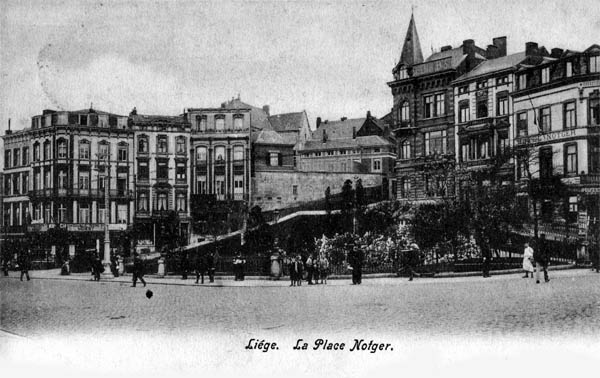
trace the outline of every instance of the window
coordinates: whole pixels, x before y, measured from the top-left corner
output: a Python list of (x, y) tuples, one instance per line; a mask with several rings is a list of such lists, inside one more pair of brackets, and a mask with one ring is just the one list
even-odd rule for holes
[(141, 153), (148, 153), (148, 140), (146, 136), (140, 136), (138, 140), (138, 152)]
[(596, 92), (596, 96), (594, 97), (590, 96), (589, 103), (589, 124), (592, 125), (600, 125), (600, 96), (598, 96), (598, 92)]
[(508, 114), (508, 96), (505, 94), (500, 95), (500, 93), (497, 98), (497, 116), (503, 116)]
[(157, 152), (160, 153), (168, 153), (168, 143), (167, 136), (165, 135), (159, 135), (157, 138)]
[(80, 204), (79, 207), (79, 223), (90, 223), (90, 205), (88, 204)]
[(504, 76), (496, 79), (496, 85), (508, 84), (508, 76)]
[(118, 147), (118, 161), (120, 161), (124, 162), (128, 160), (128, 145), (126, 144), (120, 144)]
[(235, 175), (237, 176), (234, 176), (234, 199), (237, 200), (242, 200), (243, 198), (244, 187), (243, 185), (244, 181), (243, 180), (243, 176), (239, 175)]
[(27, 173), (23, 173), (22, 188), (22, 193), (26, 194), (29, 190), (29, 174)]
[(411, 145), (409, 141), (407, 140), (406, 140), (401, 143), (401, 159), (410, 159), (411, 157)]
[(13, 153), (13, 166), (18, 166), (21, 164), (21, 160), (20, 149), (15, 149)]
[[(98, 207), (97, 222), (100, 223), (105, 223), (107, 219), (106, 216), (107, 214), (106, 209), (105, 209), (103, 204), (99, 204)], [(108, 220), (110, 224), (110, 219), (108, 219)]]
[(38, 169), (34, 174), (34, 190), (38, 190), (42, 189), (42, 186), (41, 173)]
[(328, 151), (327, 152), (327, 156), (333, 156), (334, 155), (334, 151), (330, 151), (332, 150)]
[(380, 159), (377, 159), (373, 160), (373, 171), (376, 172), (381, 172), (382, 168), (382, 163)]
[(58, 188), (62, 189), (66, 189), (67, 187), (67, 175), (65, 171), (64, 170), (60, 170), (58, 176)]
[(88, 119), (87, 115), (80, 115), (79, 117), (79, 121), (80, 125), (85, 126), (89, 125), (88, 124)]
[(110, 145), (105, 141), (101, 141), (98, 145), (98, 159), (102, 160), (111, 158), (110, 157)]
[(233, 157), (234, 161), (243, 161), (244, 151), (244, 150), (243, 146), (235, 146), (233, 152)]
[(509, 145), (509, 143), (508, 132), (504, 132), (500, 131), (498, 133), (498, 150), (500, 154), (503, 154), (508, 151)]
[(526, 88), (527, 86), (527, 78), (526, 74), (522, 74), (518, 76), (519, 89), (521, 90)]
[(35, 161), (39, 161), (40, 159), (40, 146), (39, 142), (35, 142), (37, 143), (34, 143), (34, 155), (33, 160)]
[(269, 152), (267, 156), (268, 156), (267, 164), (271, 166), (277, 166), (281, 165), (280, 158), (280, 153), (278, 152)]
[(575, 102), (569, 102), (564, 105), (564, 127), (565, 129), (574, 128), (576, 127), (576, 117)]
[(79, 171), (79, 189), (86, 190), (90, 188), (90, 173), (87, 171)]
[(162, 211), (168, 210), (168, 197), (167, 193), (158, 193), (157, 200), (157, 210)]
[(44, 210), (45, 216), (44, 214), (45, 219), (44, 217), (46, 223), (51, 223), (53, 222), (51, 204), (49, 203), (45, 206)]
[(67, 219), (67, 209), (64, 204), (60, 204), (58, 208), (58, 222), (61, 223), (66, 223)]
[(203, 115), (204, 116), (196, 116), (196, 121), (198, 125), (198, 131), (206, 131), (207, 127), (207, 117)]
[(140, 180), (148, 180), (149, 178), (149, 169), (148, 162), (146, 161), (139, 161), (138, 163), (138, 167), (137, 178)]
[(600, 173), (600, 137), (590, 138), (589, 147), (590, 151), (589, 164), (589, 173), (596, 173), (596, 174)]
[(546, 67), (541, 69), (541, 80), (542, 84), (548, 83), (550, 80), (550, 68), (548, 67)]
[(168, 180), (169, 176), (168, 162), (166, 161), (157, 161), (157, 179)]
[(123, 224), (127, 223), (127, 205), (125, 204), (118, 204), (117, 207), (117, 223), (119, 223)]
[(24, 147), (23, 149), (23, 153), (22, 160), (23, 165), (28, 165), (29, 163), (29, 149), (28, 147)]
[(469, 121), (469, 102), (467, 101), (465, 102), (461, 102), (459, 105), (459, 123), (463, 123)]
[(298, 196), (298, 185), (293, 185), (292, 188), (292, 195), (294, 196)]
[(43, 149), (43, 158), (44, 160), (48, 160), (51, 159), (51, 147), (49, 139), (44, 142)]
[(198, 176), (197, 179), (197, 193), (200, 194), (207, 194), (207, 186), (206, 177), (204, 176)]
[(577, 162), (577, 144), (569, 144), (565, 146), (565, 175), (576, 175), (578, 171)]
[(217, 198), (222, 200), (225, 193), (225, 182), (224, 177), (220, 176), (216, 178), (215, 183), (215, 193), (217, 196)]
[(552, 176), (553, 172), (553, 164), (552, 160), (553, 156), (552, 147), (545, 148), (540, 148), (539, 153), (540, 174), (540, 178), (548, 178)]
[(104, 174), (98, 174), (97, 179), (97, 186), (99, 191), (104, 192), (106, 188), (107, 176)]
[(397, 80), (402, 80), (408, 78), (408, 73), (406, 68), (404, 67), (402, 67), (398, 72), (397, 76)]
[(207, 148), (205, 147), (197, 147), (196, 150), (196, 160), (199, 162), (203, 162), (204, 164), (207, 160)]
[(58, 158), (61, 159), (67, 158), (67, 142), (64, 140), (62, 139), (58, 141)]
[(464, 86), (462, 86), (458, 88), (458, 94), (464, 94), (468, 92), (468, 86), (466, 85)]
[(436, 154), (445, 154), (447, 149), (446, 130), (425, 133), (425, 155)]
[(444, 115), (445, 111), (444, 94), (438, 94), (434, 95), (425, 96), (424, 99), (425, 106), (424, 113), (425, 118), (430, 118)]
[(600, 56), (592, 56), (590, 57), (589, 72), (592, 73), (596, 73), (600, 72)]
[(553, 202), (549, 200), (544, 200), (541, 204), (541, 212), (540, 210), (542, 221), (547, 223), (552, 222), (554, 209)]
[(545, 107), (540, 109), (539, 110), (539, 114), (540, 130), (543, 132), (550, 132), (551, 130), (551, 108), (549, 107)]
[(243, 129), (243, 115), (236, 115), (233, 120), (234, 122), (234, 128), (235, 130), (239, 130)]
[(487, 97), (477, 100), (476, 107), (476, 114), (477, 118), (483, 118), (488, 117), (488, 101)]
[[(123, 174), (123, 177), (117, 177), (116, 183), (117, 185), (117, 191), (118, 195), (122, 196), (126, 194), (127, 190), (127, 176)], [(121, 172), (120, 174), (119, 172), (119, 176), (122, 176)]]
[(178, 162), (176, 166), (176, 179), (179, 180), (185, 180), (186, 178), (186, 164), (183, 162)]
[(225, 118), (222, 116), (217, 117), (219, 118), (215, 118), (215, 127), (216, 131), (224, 131), (225, 125)]
[(177, 194), (176, 202), (176, 205), (177, 211), (183, 212), (181, 211), (186, 211), (187, 206), (186, 205), (186, 198), (185, 194), (181, 193)]
[(185, 137), (178, 137), (176, 141), (176, 153), (181, 154), (185, 154), (186, 150), (186, 142)]
[(12, 161), (12, 152), (11, 150), (7, 150), (5, 151), (5, 155), (4, 164), (5, 168), (10, 168)]
[(145, 192), (140, 192), (138, 196), (138, 211), (148, 211), (148, 194)]
[(51, 180), (50, 168), (46, 168), (44, 171), (44, 188), (48, 189), (52, 187)]
[(215, 154), (215, 162), (220, 163), (224, 163), (225, 161), (225, 147), (223, 146), (216, 146), (215, 149), (214, 156)]
[(487, 139), (482, 139), (484, 140), (479, 140), (479, 153), (478, 158), (481, 159), (486, 159), (490, 157), (489, 140)]
[(84, 140), (83, 140), (79, 142), (79, 158), (82, 159), (89, 159), (90, 157), (90, 145), (88, 141)]
[(487, 87), (487, 81), (480, 81), (476, 83), (476, 89), (482, 89)]
[(528, 127), (527, 112), (525, 111), (526, 112), (521, 112), (517, 114), (517, 135), (518, 137), (527, 136), (528, 134)]
[(402, 104), (401, 111), (401, 116), (400, 120), (404, 122), (409, 121), (410, 119), (410, 106), (408, 101), (406, 101)]
[(401, 190), (400, 197), (402, 198), (406, 198), (410, 196), (411, 186), (410, 178), (408, 177), (403, 177), (401, 180), (401, 184), (400, 186)]
[(41, 220), (42, 218), (42, 204), (40, 203), (34, 206), (34, 216), (35, 220)]
[(20, 174), (16, 174), (14, 175), (13, 176), (13, 194), (19, 194), (21, 189), (20, 176)]
[(573, 68), (572, 63), (571, 61), (567, 61), (565, 65), (565, 76), (567, 77), (571, 77), (573, 74)]

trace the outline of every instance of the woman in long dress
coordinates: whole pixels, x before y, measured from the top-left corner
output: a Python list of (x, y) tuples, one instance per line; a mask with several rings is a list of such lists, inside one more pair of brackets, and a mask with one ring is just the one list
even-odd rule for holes
[(525, 272), (525, 274), (522, 278), (527, 278), (529, 277), (529, 273), (531, 273), (531, 278), (533, 278), (533, 276), (534, 268), (532, 263), (533, 259), (533, 250), (529, 245), (529, 243), (525, 243), (525, 248), (523, 256), (523, 261), (522, 265)]

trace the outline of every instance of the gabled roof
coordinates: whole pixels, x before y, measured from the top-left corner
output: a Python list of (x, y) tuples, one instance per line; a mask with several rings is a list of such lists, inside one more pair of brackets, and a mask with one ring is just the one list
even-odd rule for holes
[(426, 62), (430, 62), (447, 58), (452, 58), (452, 67), (454, 68), (458, 66), (464, 59), (467, 55), (463, 51), (463, 47), (459, 45), (459, 47), (447, 50), (434, 53), (426, 59)]
[(483, 61), (472, 70), (455, 80), (455, 82), (460, 82), (483, 76), (495, 72), (506, 70), (512, 68), (516, 68), (516, 66), (526, 58), (525, 51), (497, 58)]
[(323, 135), (323, 131), (325, 130), (328, 139), (352, 138), (353, 134), (353, 129), (356, 133), (360, 129), (365, 122), (366, 118), (357, 118), (355, 119), (347, 119), (343, 121), (330, 121), (322, 122), (315, 131), (312, 132), (311, 138), (314, 140), (322, 141)]
[(273, 130), (280, 132), (293, 131), (299, 131), (307, 119), (306, 112), (297, 112), (293, 113), (287, 113), (274, 115), (267, 118)]

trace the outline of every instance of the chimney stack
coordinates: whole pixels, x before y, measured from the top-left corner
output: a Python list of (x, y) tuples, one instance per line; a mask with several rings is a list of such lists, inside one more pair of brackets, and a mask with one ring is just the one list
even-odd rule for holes
[(525, 46), (525, 50), (526, 56), (534, 56), (539, 55), (538, 52), (538, 44), (535, 42), (526, 42)]
[(475, 53), (475, 44), (473, 39), (468, 39), (463, 41), (463, 53), (469, 55), (471, 58)]
[(497, 46), (493, 45), (488, 45), (486, 51), (486, 58), (489, 59), (494, 59), (499, 57), (499, 50)]
[(343, 122), (347, 120), (347, 117), (341, 117), (341, 121)]
[(447, 51), (452, 49), (452, 46), (451, 45), (447, 45), (442, 47), (441, 48), (441, 52)]
[(269, 105), (265, 105), (263, 107), (263, 111), (268, 115), (266, 116), (270, 116), (270, 107)]
[(352, 130), (353, 131), (352, 136), (353, 139), (356, 139), (356, 127), (353, 127)]
[(503, 57), (507, 55), (507, 37), (505, 36), (501, 36), (503, 37), (499, 37), (493, 38), (493, 45), (497, 47), (497, 56), (495, 57)]
[(370, 110), (368, 110), (367, 113), (366, 117), (368, 118), (372, 118)]
[(316, 127), (318, 128), (320, 125), (322, 121), (321, 117), (317, 117), (316, 122)]

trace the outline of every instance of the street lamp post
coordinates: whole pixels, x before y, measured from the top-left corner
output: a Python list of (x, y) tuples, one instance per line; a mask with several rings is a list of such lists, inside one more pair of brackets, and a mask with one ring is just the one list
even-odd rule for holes
[(104, 179), (105, 199), (104, 235), (104, 257), (102, 263), (105, 271), (101, 274), (103, 278), (114, 278), (111, 268), (110, 253), (110, 233), (109, 229), (110, 219), (110, 201), (109, 178), (110, 170), (109, 155), (107, 154), (105, 158), (106, 162), (105, 166), (106, 172)]

